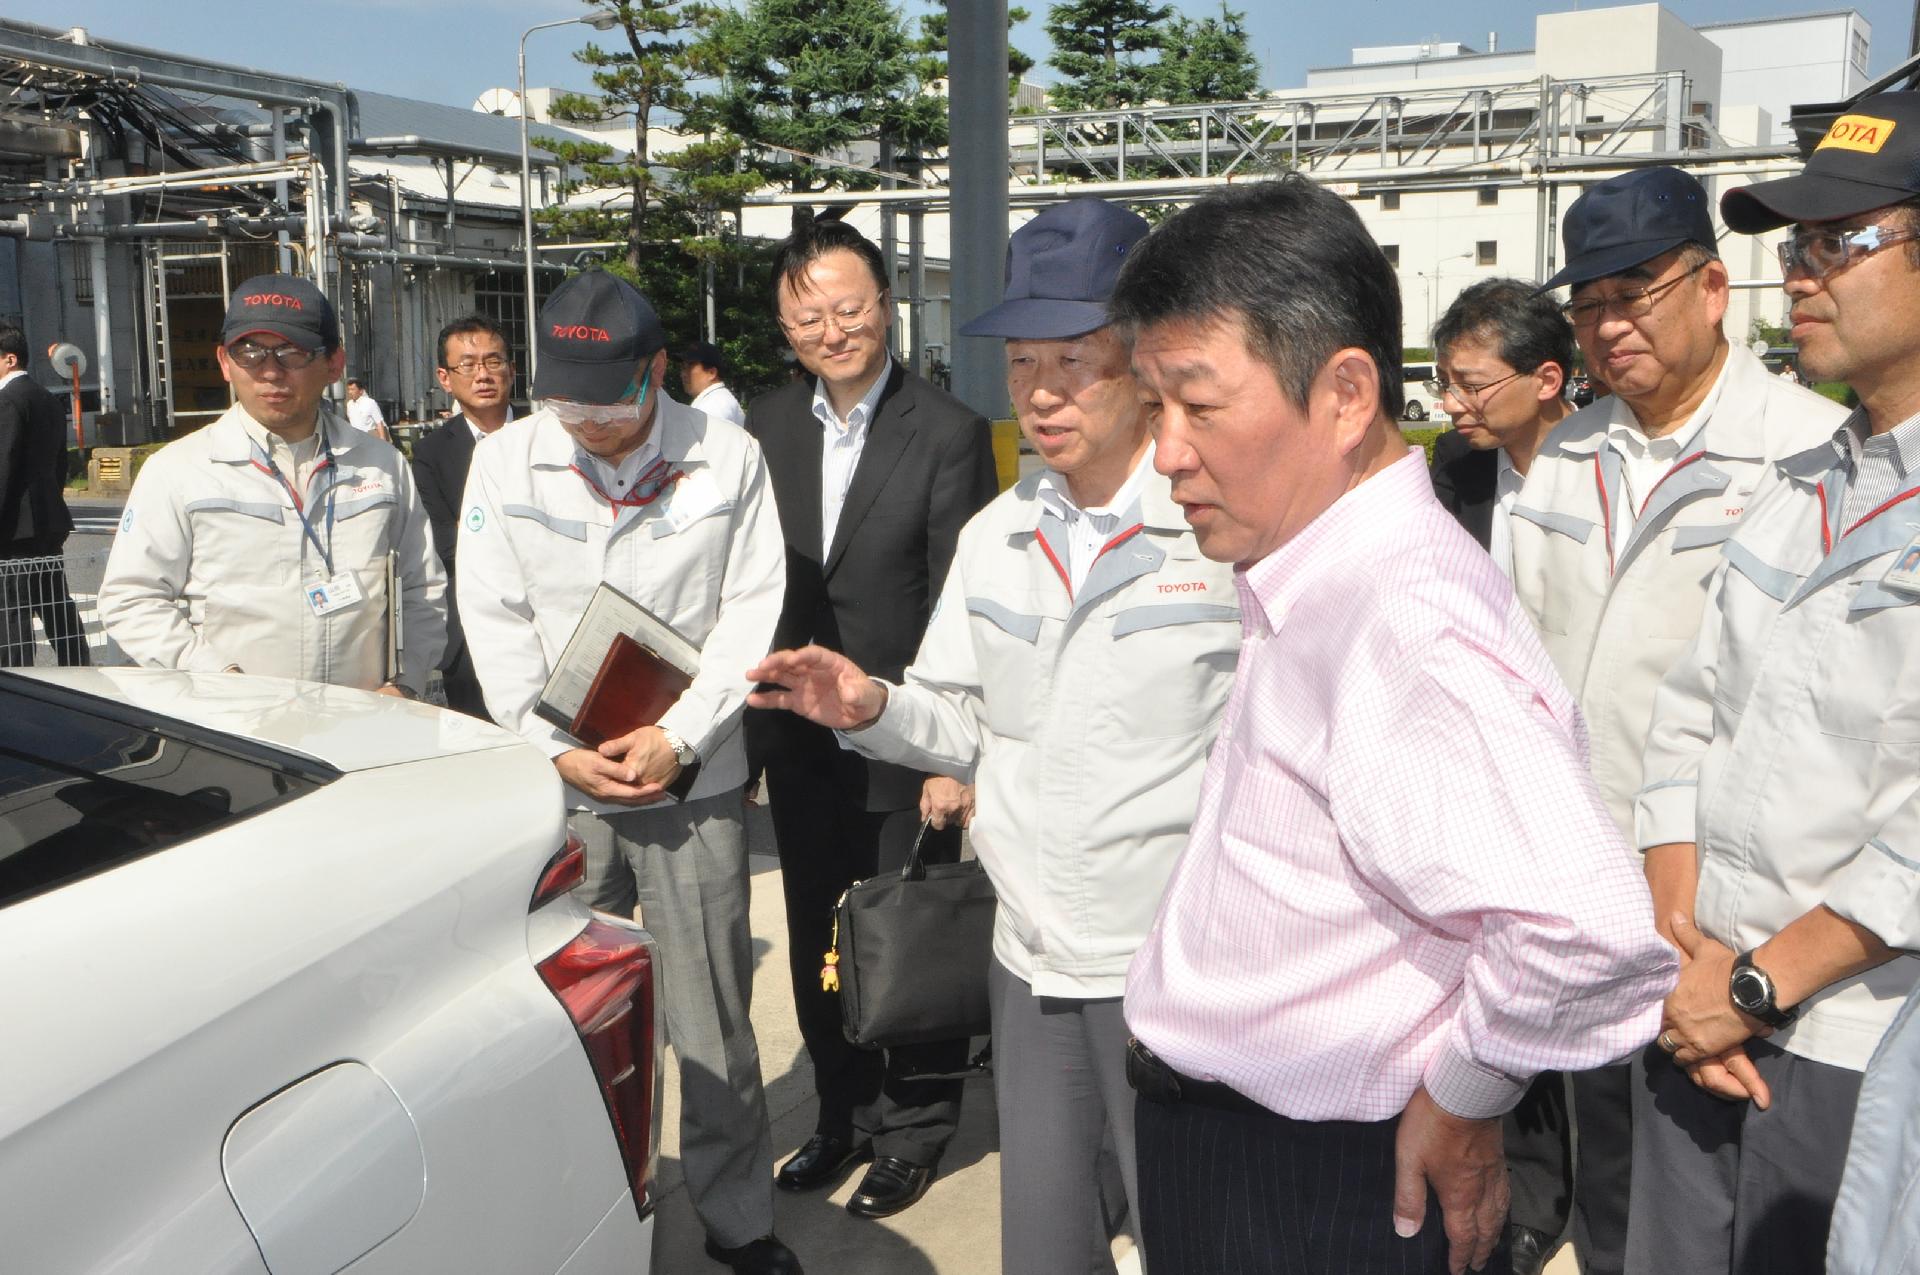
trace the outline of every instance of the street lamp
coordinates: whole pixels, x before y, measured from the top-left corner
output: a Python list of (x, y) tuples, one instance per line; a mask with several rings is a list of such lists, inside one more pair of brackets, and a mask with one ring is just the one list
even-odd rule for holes
[(1416, 275), (1422, 278), (1426, 285), (1429, 315), (1425, 337), (1430, 340), (1431, 332), (1437, 320), (1437, 293), (1440, 279), (1444, 272), (1443, 266), (1448, 262), (1476, 257), (1475, 251), (1467, 251), (1439, 258), (1434, 263), (1431, 271), (1415, 271)]
[(597, 10), (584, 15), (539, 23), (528, 28), (519, 38), (518, 55), (519, 129), (521, 171), (520, 195), (523, 224), (523, 247), (525, 278), (525, 315), (528, 344), (527, 356), (530, 393), (531, 379), (537, 368), (535, 269), (535, 254), (530, 186), (530, 158), (526, 66), (526, 43), (529, 36), (539, 30), (575, 24), (586, 24), (599, 31), (606, 31), (619, 24), (619, 14), (606, 10)]

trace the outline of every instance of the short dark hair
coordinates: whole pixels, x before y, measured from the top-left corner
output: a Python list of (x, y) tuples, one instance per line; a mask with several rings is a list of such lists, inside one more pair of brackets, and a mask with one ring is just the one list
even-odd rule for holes
[(1129, 340), (1147, 325), (1180, 320), (1203, 322), (1239, 319), (1249, 351), (1272, 367), (1281, 390), (1295, 406), (1305, 407), (1315, 375), (1336, 350), (1353, 346), (1371, 355), (1377, 365), (1382, 412), (1397, 419), (1403, 407), (1401, 305), (1394, 269), (1346, 200), (1300, 176), (1293, 176), (1215, 191), (1162, 223), (1132, 250), (1108, 307), (1116, 325)]
[(689, 344), (680, 351), (677, 357), (682, 364), (703, 366), (710, 369), (717, 375), (724, 375), (724, 358), (719, 348), (711, 342), (700, 341)]
[(437, 341), (437, 355), (438, 367), (448, 368), (448, 343), (455, 336), (484, 334), (491, 335), (499, 340), (510, 358), (512, 354), (511, 342), (500, 325), (485, 315), (473, 313), (452, 320), (443, 326), (439, 333)]
[(365, 383), (362, 378), (356, 376), (346, 378), (346, 385), (365, 389)]
[(26, 367), (30, 359), (29, 349), (25, 334), (21, 328), (12, 324), (0, 323), (0, 356), (11, 355), (17, 359), (22, 370)]
[(778, 245), (773, 258), (772, 299), (777, 313), (783, 284), (798, 294), (808, 268), (828, 253), (839, 250), (851, 251), (866, 265), (879, 292), (887, 292), (890, 288), (886, 263), (878, 248), (855, 228), (838, 219), (807, 220), (796, 216), (792, 234)]
[(1573, 375), (1574, 333), (1555, 300), (1531, 282), (1513, 278), (1491, 278), (1474, 283), (1459, 294), (1437, 322), (1430, 337), (1436, 358), (1446, 358), (1452, 346), (1464, 339), (1482, 340), (1493, 346), (1502, 361), (1520, 373), (1529, 373), (1549, 362), (1559, 365), (1563, 380)]

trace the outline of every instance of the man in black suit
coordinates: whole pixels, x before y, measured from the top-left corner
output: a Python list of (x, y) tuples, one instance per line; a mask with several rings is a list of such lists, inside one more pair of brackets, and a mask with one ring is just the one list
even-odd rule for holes
[[(776, 314), (807, 376), (752, 402), (746, 426), (764, 448), (787, 545), (787, 587), (775, 649), (817, 644), (845, 653), (876, 676), (898, 679), (916, 652), (964, 523), (997, 492), (989, 428), (981, 416), (893, 361), (886, 346), (893, 308), (883, 259), (872, 244), (843, 222), (802, 222), (777, 253), (774, 273)], [(965, 1062), (965, 1040), (875, 1054), (850, 1045), (843, 1034), (837, 996), (821, 989), (821, 957), (830, 945), (833, 904), (850, 883), (903, 863), (924, 815), (935, 823), (922, 854), (935, 861), (955, 859), (971, 793), (952, 780), (863, 759), (820, 727), (786, 712), (749, 711), (749, 752), (764, 771), (783, 872), (794, 996), (820, 1102), (815, 1135), (780, 1169), (776, 1181), (787, 1190), (805, 1190), (828, 1185), (870, 1150), (875, 1162), (847, 1206), (855, 1216), (883, 1217), (908, 1207), (923, 1195), (958, 1120), (960, 1082), (912, 1080), (911, 1075), (957, 1071)]]
[(1573, 331), (1551, 297), (1539, 294), (1535, 285), (1518, 279), (1489, 279), (1463, 290), (1436, 324), (1432, 336), (1439, 379), (1426, 385), (1452, 417), (1453, 428), (1434, 441), (1430, 472), (1437, 497), (1511, 577), (1511, 540), (1506, 523), (1535, 453), (1551, 429), (1573, 410), (1563, 395), (1573, 360)]
[(448, 323), (439, 333), (437, 380), (460, 410), (414, 444), (412, 459), (414, 476), (448, 580), (447, 602), (448, 614), (447, 648), (440, 664), (448, 707), (485, 720), (489, 717), (460, 624), (453, 586), (459, 511), (475, 445), (513, 418), (509, 399), (515, 372), (505, 334), (492, 320), (475, 313)]
[(63, 414), (57, 398), (26, 375), (30, 351), (20, 328), (0, 323), (0, 561), (0, 660), (0, 667), (19, 667), (33, 664), (33, 616), (38, 616), (60, 665), (84, 665), (91, 662), (77, 611), (68, 590), (64, 562), (58, 559), (73, 525), (64, 497), (68, 458)]
[[(1511, 576), (1511, 539), (1506, 522), (1535, 454), (1551, 430), (1574, 409), (1563, 396), (1573, 363), (1574, 333), (1553, 299), (1525, 280), (1492, 278), (1464, 289), (1437, 323), (1431, 336), (1440, 378), (1427, 386), (1453, 416), (1453, 428), (1435, 441), (1429, 474), (1441, 502)], [(1574, 1190), (1564, 1074), (1550, 1071), (1535, 1078), (1519, 1105), (1502, 1122), (1512, 1192), (1507, 1233), (1515, 1275), (1539, 1275), (1567, 1228)]]

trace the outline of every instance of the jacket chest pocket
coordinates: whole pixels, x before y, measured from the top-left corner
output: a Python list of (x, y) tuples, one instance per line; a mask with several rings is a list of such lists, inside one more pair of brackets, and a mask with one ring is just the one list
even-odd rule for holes
[(1819, 651), (1812, 654), (1815, 664), (1811, 687), (1816, 719), (1823, 733), (1836, 738), (1908, 746), (1901, 751), (1909, 763), (1914, 746), (1920, 746), (1920, 670), (1910, 656), (1920, 645), (1920, 597), (1883, 586), (1876, 568), (1862, 582), (1831, 585), (1849, 595), (1848, 608)]
[(1774, 565), (1738, 539), (1728, 539), (1722, 547), (1727, 566), (1720, 591), (1721, 628), (1720, 645), (1714, 660), (1714, 699), (1737, 713), (1744, 713), (1754, 674), (1765, 656), (1785, 602), (1799, 587), (1803, 578), (1798, 572)]
[[(1720, 553), (1735, 527), (1732, 521), (1720, 524), (1673, 527), (1663, 544), (1649, 545), (1646, 554), (1659, 557), (1660, 593), (1665, 600), (1652, 606), (1647, 623), (1647, 633), (1653, 637), (1689, 641), (1698, 633), (1707, 585), (1720, 560)], [(1688, 599), (1696, 600), (1700, 605), (1689, 605)]]
[(1238, 606), (1211, 603), (1177, 602), (1134, 606), (1117, 611), (1112, 618), (1111, 635), (1116, 666), (1125, 672), (1126, 693), (1116, 693), (1106, 704), (1123, 738), (1190, 736), (1208, 731), (1225, 702), (1235, 668), (1242, 635)]
[(1052, 688), (1047, 654), (1040, 649), (1040, 636), (1047, 621), (1027, 595), (994, 599), (972, 595), (966, 599), (976, 663), (983, 692), (983, 714), (990, 729), (1002, 737), (1031, 741), (1045, 717)]
[[(1573, 515), (1516, 504), (1512, 511), (1515, 583), (1525, 608), (1542, 633), (1560, 636), (1568, 635), (1572, 619), (1568, 584), (1579, 579), (1577, 558), (1601, 532), (1599, 522)], [(1596, 550), (1605, 553), (1604, 541)]]
[(286, 535), (289, 523), (297, 524), (297, 515), (279, 504), (215, 497), (189, 501), (184, 508), (192, 533), (196, 576), (203, 578), (209, 594), (242, 585), (248, 580), (281, 582), (293, 569), (298, 559), (299, 542)]
[(366, 580), (375, 577), (384, 580), (387, 554), (396, 547), (397, 541), (392, 529), (398, 500), (392, 491), (336, 499), (333, 509), (331, 534), (321, 528), (323, 543), (328, 542), (335, 572), (352, 571)]

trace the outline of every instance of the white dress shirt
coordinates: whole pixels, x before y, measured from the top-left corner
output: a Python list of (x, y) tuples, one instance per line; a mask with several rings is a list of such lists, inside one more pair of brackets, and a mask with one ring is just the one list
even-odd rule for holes
[(1043, 471), (1035, 494), (1043, 506), (1066, 524), (1068, 531), (1068, 574), (1073, 597), (1080, 597), (1089, 572), (1105, 546), (1126, 528), (1121, 520), (1139, 498), (1145, 475), (1151, 468), (1154, 452), (1150, 443), (1146, 453), (1115, 494), (1104, 506), (1082, 508), (1074, 501), (1064, 477), (1050, 470)]
[[(482, 441), (488, 436), (488, 432), (476, 425), (471, 418), (463, 413), (462, 418), (467, 425), (476, 443)], [(513, 421), (515, 415), (509, 405), (501, 427)]]
[(1610, 495), (1610, 513), (1613, 545), (1624, 548), (1654, 489), (1679, 459), (1690, 452), (1718, 403), (1728, 375), (1725, 362), (1706, 398), (1681, 427), (1659, 438), (1648, 437), (1626, 402), (1615, 396), (1605, 444), (1621, 457), (1624, 491)]
[(1525, 477), (1514, 465), (1506, 448), (1496, 448), (1497, 464), (1496, 486), (1489, 537), (1489, 552), (1496, 564), (1509, 579), (1513, 576), (1511, 515), (1519, 493), (1525, 482)]
[(17, 368), (16, 369), (0, 376), (0, 390), (2, 390), (15, 379), (26, 375), (25, 371)]
[(345, 410), (349, 423), (363, 432), (372, 433), (385, 424), (383, 414), (376, 400), (370, 394), (362, 393), (359, 398), (347, 400)]
[(860, 401), (842, 419), (832, 407), (823, 382), (816, 380), (811, 412), (823, 427), (821, 499), (822, 561), (830, 554), (841, 512), (867, 438), (868, 429), (892, 369), (890, 357), (884, 364)]
[(737, 398), (723, 382), (715, 381), (694, 397), (689, 405), (693, 409), (738, 425), (745, 425), (745, 414)]

